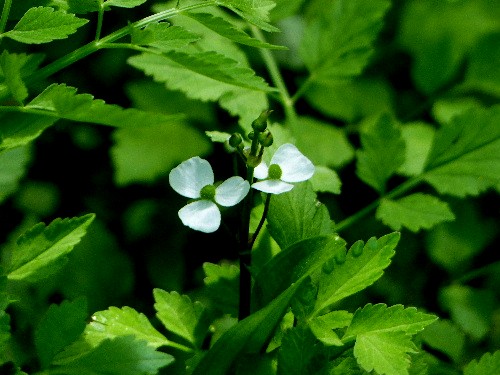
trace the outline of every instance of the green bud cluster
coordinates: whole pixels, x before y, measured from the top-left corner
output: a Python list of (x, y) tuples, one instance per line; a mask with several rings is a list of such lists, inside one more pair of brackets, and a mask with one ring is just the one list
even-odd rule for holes
[(267, 121), (272, 110), (266, 110), (261, 113), (257, 119), (252, 122), (252, 128), (257, 132), (264, 132), (267, 128)]

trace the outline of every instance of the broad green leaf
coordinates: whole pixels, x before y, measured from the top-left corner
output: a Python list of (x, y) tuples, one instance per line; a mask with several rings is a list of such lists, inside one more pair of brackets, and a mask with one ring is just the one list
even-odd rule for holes
[(11, 280), (17, 280), (34, 281), (48, 276), (58, 271), (66, 261), (66, 256), (82, 238), (85, 234), (87, 228), (95, 218), (95, 214), (88, 214), (80, 217), (61, 219), (56, 219), (47, 226), (42, 223), (36, 225), (22, 235), (17, 241), (17, 245), (12, 254), (7, 270), (7, 277)]
[(268, 341), (285, 314), (291, 300), (300, 285), (301, 280), (291, 285), (265, 307), (242, 320), (236, 325), (231, 328), (219, 338), (211, 349), (204, 356), (193, 371), (192, 375), (216, 375), (227, 374), (232, 365), (239, 356), (244, 353), (256, 353), (261, 351), (263, 347)]
[(293, 189), (289, 192), (272, 196), (267, 219), (269, 232), (281, 248), (283, 250), (297, 242), (302, 240), (320, 235), (333, 233), (333, 223), (330, 218), (327, 208), (316, 200), (316, 195), (313, 190), (310, 182), (304, 182), (295, 185)]
[(205, 275), (204, 282), (206, 292), (215, 305), (217, 307), (223, 312), (234, 316), (238, 316), (239, 296), (239, 267), (229, 264), (224, 264), (218, 265), (210, 263), (204, 263), (203, 268)]
[(378, 332), (369, 332), (358, 335), (354, 348), (354, 354), (360, 366), (365, 370), (369, 372), (375, 370), (377, 374), (384, 375), (409, 375), (408, 369), (411, 363), (409, 353), (416, 353), (417, 349), (412, 341), (410, 336), (401, 331), (391, 332), (380, 331)]
[(475, 360), (471, 361), (464, 369), (464, 375), (497, 375), (500, 368), (500, 350), (492, 353), (486, 353), (478, 360), (480, 361)]
[[(170, 89), (176, 90), (180, 89), (184, 91), (188, 89), (185, 85), (190, 85), (195, 79), (203, 79), (203, 84), (214, 81), (220, 86), (219, 90), (224, 87), (226, 92), (228, 87), (233, 86), (266, 92), (273, 91), (261, 77), (256, 76), (253, 70), (240, 64), (236, 61), (232, 59), (213, 51), (192, 53), (170, 51), (162, 56), (146, 53), (135, 56), (128, 59), (129, 64), (138, 69), (142, 70), (148, 75), (153, 76), (156, 81), (165, 82)], [(178, 75), (175, 78), (171, 75)]]
[(300, 51), (301, 56), (310, 73), (312, 79), (323, 82), (343, 80), (360, 74), (368, 63), (373, 51), (373, 44), (383, 24), (383, 18), (390, 6), (390, 2), (386, 0), (378, 0), (367, 3), (362, 0), (344, 0), (335, 2), (334, 6), (326, 8), (321, 18), (315, 18), (308, 24), (303, 38), (301, 42)]
[(141, 124), (141, 127), (119, 129), (113, 133), (114, 144), (110, 151), (115, 171), (114, 176), (115, 182), (121, 186), (127, 185), (135, 182), (150, 183), (156, 181), (159, 177), (167, 174), (176, 164), (193, 156), (202, 156), (208, 154), (213, 148), (208, 138), (185, 122), (178, 122), (160, 125)]
[(23, 17), (19, 21), (12, 30), (5, 32), (3, 36), (8, 37), (22, 43), (35, 44), (47, 43), (59, 39), (64, 39), (69, 35), (74, 33), (81, 26), (87, 23), (89, 20), (77, 18), (72, 14), (61, 11), (57, 11), (50, 7), (35, 7), (29, 9)]
[(297, 138), (296, 145), (315, 165), (321, 165), (335, 167), (339, 167), (348, 163), (354, 156), (354, 151), (346, 136), (345, 132), (332, 124), (320, 121), (311, 117), (299, 117), (292, 125), (292, 134)]
[(140, 30), (132, 29), (131, 35), (133, 44), (150, 46), (158, 49), (162, 51), (168, 51), (178, 49), (186, 46), (200, 39), (200, 36), (191, 32), (180, 26), (172, 26), (166, 22), (160, 22), (147, 25), (144, 29)]
[(244, 19), (258, 27), (266, 31), (271, 32), (279, 31), (280, 30), (268, 23), (270, 10), (274, 8), (276, 4), (273, 0), (216, 0), (216, 3), (230, 9)]
[(2, 151), (0, 151), (0, 202), (2, 202), (9, 196), (16, 191), (20, 180), (26, 172), (26, 169), (31, 159), (31, 148), (24, 146)]
[(420, 193), (416, 193), (397, 200), (393, 200), (385, 198), (382, 199), (376, 213), (376, 217), (394, 230), (400, 230), (403, 226), (414, 232), (424, 229), (429, 229), (438, 224), (447, 221), (453, 221), (455, 217), (448, 204), (431, 195)]
[(343, 342), (353, 341), (360, 334), (375, 332), (403, 332), (409, 335), (413, 335), (424, 329), (424, 327), (434, 322), (438, 318), (434, 315), (428, 314), (420, 312), (414, 307), (405, 308), (401, 305), (396, 305), (388, 307), (384, 304), (368, 304), (362, 308), (359, 308), (354, 314), (353, 318), (342, 339)]
[(474, 108), (452, 118), (450, 123), (444, 125), (436, 134), (425, 168), (423, 178), (442, 194), (449, 194), (460, 197), (471, 195), (477, 195), (488, 188), (497, 186), (500, 181), (500, 126), (498, 126), (500, 119), (500, 106), (496, 105), (488, 109)]
[(337, 255), (345, 253), (345, 241), (334, 235), (324, 235), (310, 238), (297, 242), (280, 252), (262, 267), (260, 271), (255, 277), (255, 281), (253, 289), (253, 297), (257, 306), (264, 306), (276, 297), (291, 284), (302, 278), (312, 275), (320, 271), (324, 264), (329, 261)]
[(3, 76), (6, 84), (13, 97), (18, 103), (22, 103), (28, 96), (28, 91), (25, 85), (22, 80), (21, 68), (22, 68), (25, 55), (17, 54), (11, 54), (4, 50), (0, 57), (0, 76)]
[(175, 358), (168, 354), (158, 352), (145, 341), (138, 340), (132, 336), (122, 336), (112, 339), (107, 339), (103, 341), (96, 347), (92, 350), (87, 352), (60, 366), (55, 366), (43, 373), (52, 374), (74, 374), (97, 375), (101, 374), (112, 375), (132, 375), (157, 374), (159, 369), (173, 362)]
[(385, 191), (387, 181), (401, 166), (404, 162), (405, 158), (405, 143), (401, 135), (401, 131), (393, 119), (388, 114), (382, 114), (378, 119), (373, 126), (361, 134), (362, 149), (357, 152), (357, 174), (362, 180), (380, 193)]
[(192, 302), (188, 296), (180, 294), (174, 291), (170, 293), (160, 289), (154, 289), (153, 293), (155, 301), (154, 307), (157, 312), (157, 316), (167, 330), (174, 333), (191, 344), (193, 348), (200, 348), (205, 336), (207, 335), (209, 322), (208, 323), (206, 312), (203, 306), (200, 302)]
[(82, 298), (74, 301), (64, 301), (59, 305), (51, 305), (38, 324), (35, 331), (35, 346), (43, 369), (48, 367), (55, 355), (78, 338), (85, 328), (87, 316), (87, 307), (86, 300)]
[(323, 166), (319, 166), (315, 165), (315, 172), (311, 180), (312, 186), (314, 191), (319, 192), (326, 192), (334, 194), (340, 194), (341, 190), (341, 184), (342, 184), (338, 175), (335, 171), (327, 167)]
[(220, 35), (233, 41), (234, 42), (258, 48), (266, 48), (271, 49), (286, 50), (288, 47), (274, 45), (261, 41), (250, 36), (225, 19), (220, 17), (216, 17), (209, 13), (189, 12), (186, 15), (194, 19), (213, 31)]
[(391, 263), (391, 259), (395, 252), (394, 250), (399, 240), (400, 235), (397, 231), (379, 238), (378, 240), (374, 237), (370, 238), (364, 246), (361, 240), (352, 245), (347, 254), (345, 260), (339, 259), (334, 262), (329, 262), (322, 270), (319, 280), (319, 284), (318, 295), (313, 316), (320, 315), (321, 311), (344, 298), (356, 293), (364, 289), (372, 284), (381, 277), (385, 268)]
[(113, 6), (127, 8), (133, 8), (138, 6), (146, 2), (148, 0), (105, 0), (103, 4), (104, 7), (109, 7)]
[(446, 355), (456, 363), (460, 363), (460, 362), (465, 354), (466, 335), (457, 325), (450, 321), (445, 319), (440, 319), (425, 328), (425, 329), (421, 334), (422, 340), (430, 347)]
[(0, 128), (0, 150), (11, 149), (21, 146), (25, 146), (41, 135), (44, 130), (55, 123), (59, 119), (50, 117), (37, 115), (38, 114), (18, 113), (14, 112), (8, 113), (2, 113), (2, 110), (11, 110), (16, 107), (7, 106), (9, 107), (0, 107), (0, 122), (2, 125)]

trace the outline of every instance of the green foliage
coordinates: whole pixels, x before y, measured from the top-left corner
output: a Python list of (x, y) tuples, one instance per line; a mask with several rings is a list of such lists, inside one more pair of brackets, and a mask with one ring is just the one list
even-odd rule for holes
[(464, 371), (464, 375), (477, 375), (481, 374), (486, 375), (493, 375), (497, 372), (500, 367), (500, 351), (496, 351), (494, 354), (488, 353), (484, 354), (478, 361), (474, 360), (465, 367)]

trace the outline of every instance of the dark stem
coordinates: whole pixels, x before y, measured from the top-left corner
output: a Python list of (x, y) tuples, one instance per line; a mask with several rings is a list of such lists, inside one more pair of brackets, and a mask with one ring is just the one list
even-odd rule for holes
[(263, 214), (261, 218), (257, 228), (250, 241), (250, 246), (249, 244), (250, 249), (252, 249), (254, 244), (263, 225), (267, 216), (268, 210), (269, 210), (270, 200), (272, 195), (268, 193), (266, 196), (266, 199)]

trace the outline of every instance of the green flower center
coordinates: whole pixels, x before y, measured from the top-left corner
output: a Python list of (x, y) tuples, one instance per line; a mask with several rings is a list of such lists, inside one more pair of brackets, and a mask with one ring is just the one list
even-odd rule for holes
[(205, 200), (209, 200), (213, 201), (215, 196), (216, 190), (215, 186), (211, 185), (206, 185), (201, 189), (200, 194), (201, 198)]
[(271, 164), (269, 167), (268, 172), (269, 178), (272, 179), (280, 179), (282, 175), (282, 171), (279, 165), (275, 164)]

